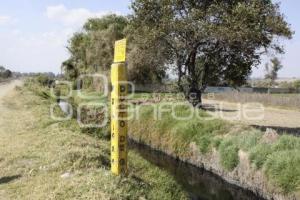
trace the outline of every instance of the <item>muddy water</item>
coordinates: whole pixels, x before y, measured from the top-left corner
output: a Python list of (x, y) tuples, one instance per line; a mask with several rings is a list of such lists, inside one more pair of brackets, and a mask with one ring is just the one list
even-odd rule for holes
[(198, 168), (189, 164), (181, 162), (167, 155), (157, 151), (153, 150), (147, 146), (135, 143), (130, 141), (130, 149), (138, 153), (145, 159), (164, 170), (171, 174), (175, 179), (182, 187), (188, 194), (191, 200), (263, 200), (251, 192), (225, 182), (219, 177), (203, 169)]

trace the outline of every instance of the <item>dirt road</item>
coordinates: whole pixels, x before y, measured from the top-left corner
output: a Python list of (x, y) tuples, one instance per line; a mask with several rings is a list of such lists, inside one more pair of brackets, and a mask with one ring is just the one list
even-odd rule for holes
[(267, 128), (272, 128), (280, 132), (286, 132), (291, 133), (300, 134), (300, 111), (294, 110), (287, 110), (274, 108), (270, 107), (266, 107), (260, 104), (242, 104), (213, 100), (209, 100), (205, 99), (203, 102), (208, 110), (208, 112), (214, 116), (230, 121), (244, 123), (264, 130)]
[(22, 81), (20, 80), (14, 80), (14, 81), (7, 83), (0, 84), (0, 102), (4, 96), (10, 91), (14, 89), (16, 86), (20, 86), (22, 85)]

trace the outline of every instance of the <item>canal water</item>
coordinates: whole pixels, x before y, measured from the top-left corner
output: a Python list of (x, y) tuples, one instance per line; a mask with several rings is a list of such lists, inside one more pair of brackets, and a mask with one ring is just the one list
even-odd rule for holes
[(130, 144), (130, 149), (136, 152), (151, 163), (166, 171), (173, 176), (176, 180), (188, 194), (191, 200), (264, 200), (251, 192), (230, 184), (226, 182), (218, 176), (215, 175), (203, 169), (198, 168), (194, 166), (177, 160), (167, 155), (152, 149), (148, 146), (135, 143), (131, 141)]

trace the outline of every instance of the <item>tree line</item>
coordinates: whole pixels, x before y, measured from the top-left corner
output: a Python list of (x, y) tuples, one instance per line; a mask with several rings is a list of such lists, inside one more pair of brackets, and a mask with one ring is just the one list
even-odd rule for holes
[(67, 48), (70, 53), (70, 58), (61, 65), (67, 78), (74, 80), (81, 74), (99, 72), (109, 74), (110, 66), (113, 60), (113, 51), (114, 41), (126, 37), (128, 41), (128, 57), (129, 79), (136, 83), (145, 83), (162, 82), (171, 73), (175, 74), (178, 88), (194, 106), (201, 104), (201, 95), (207, 86), (220, 84), (235, 87), (245, 84), (254, 67), (258, 66), (261, 61), (260, 56), (269, 52), (284, 53), (283, 47), (278, 43), (279, 39), (291, 39), (293, 34), (290, 26), (281, 12), (279, 4), (269, 0), (158, 0), (134, 0), (131, 4), (132, 13), (127, 16), (110, 15), (99, 18), (89, 19), (84, 25), (82, 31), (74, 34), (70, 40)]

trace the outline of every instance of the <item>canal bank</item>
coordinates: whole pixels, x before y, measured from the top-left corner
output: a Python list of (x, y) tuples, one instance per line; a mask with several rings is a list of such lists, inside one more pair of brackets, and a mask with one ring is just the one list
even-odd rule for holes
[[(167, 171), (174, 176), (178, 183), (182, 185), (189, 195), (191, 200), (205, 199), (224, 200), (241, 200), (239, 199), (248, 200), (297, 200), (300, 198), (295, 195), (286, 195), (275, 192), (276, 191), (271, 192), (267, 189), (271, 187), (261, 172), (256, 172), (253, 170), (249, 170), (250, 166), (246, 163), (240, 164), (235, 171), (228, 173), (218, 164), (219, 157), (215, 151), (211, 156), (200, 157), (197, 153), (190, 158), (182, 158), (177, 156), (173, 153), (167, 152), (157, 147), (150, 146), (140, 141), (130, 138), (131, 142), (131, 149), (137, 152), (145, 159), (159, 167)], [(244, 152), (240, 152), (240, 156), (242, 157), (246, 156)], [(214, 162), (213, 159), (217, 159)]]
[[(187, 121), (179, 120), (175, 120), (169, 112), (163, 113), (160, 120), (153, 120), (153, 114), (156, 104), (139, 109), (141, 118), (132, 120), (129, 125), (130, 129), (129, 134), (130, 138), (141, 144), (145, 144), (158, 151), (165, 153), (170, 156), (201, 169), (204, 169), (217, 175), (227, 182), (250, 191), (256, 196), (260, 196), (266, 199), (283, 200), (292, 200), (299, 199), (299, 190), (300, 142), (299, 138), (285, 135), (281, 136), (274, 134), (268, 134), (247, 126), (237, 126), (217, 119), (209, 120), (204, 120), (196, 118)], [(175, 111), (177, 116), (181, 117), (188, 114), (188, 109), (183, 106), (177, 106)], [(206, 112), (200, 110), (199, 117), (209, 117)], [(201, 191), (198, 187), (195, 191)], [(185, 190), (189, 192), (189, 187)]]
[[(137, 143), (146, 145), (157, 151), (164, 153), (176, 159), (213, 173), (229, 183), (253, 192), (256, 195), (265, 199), (280, 200), (295, 200), (300, 199), (299, 187), (300, 145), (299, 138), (286, 135), (281, 136), (271, 133), (265, 133), (247, 126), (231, 124), (218, 119), (209, 121), (194, 119), (187, 121), (174, 120), (170, 113), (164, 113), (160, 120), (153, 119), (153, 111), (155, 108), (149, 106), (140, 109), (140, 118), (131, 121), (130, 124), (129, 138)], [(186, 108), (182, 107), (175, 111), (180, 115), (186, 115)], [(204, 111), (201, 115), (207, 115)]]
[(190, 200), (203, 200), (201, 199), (209, 200), (265, 200), (257, 195), (250, 191), (229, 183), (225, 181), (220, 177), (202, 168), (197, 167), (186, 162), (181, 161), (166, 154), (159, 151), (155, 150), (148, 146), (143, 144), (136, 143), (135, 141), (131, 140), (129, 144), (130, 150), (136, 152), (146, 160), (172, 175), (175, 179), (182, 187), (186, 191)]

